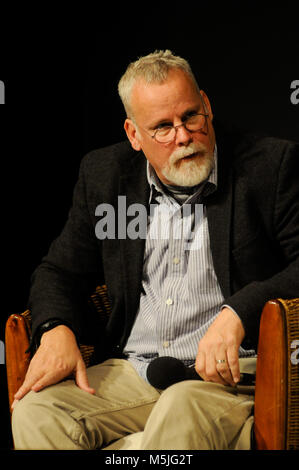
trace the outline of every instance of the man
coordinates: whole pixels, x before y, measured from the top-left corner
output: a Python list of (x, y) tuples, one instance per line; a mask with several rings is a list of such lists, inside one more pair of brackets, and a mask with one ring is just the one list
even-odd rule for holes
[[(213, 122), (213, 114), (208, 97), (198, 86), (187, 62), (168, 51), (159, 51), (142, 58), (130, 65), (119, 83), (119, 92), (127, 113), (125, 128), (131, 146), (126, 142), (92, 152), (83, 159), (71, 211), (64, 229), (34, 274), (30, 297), (33, 320), (33, 341), (40, 344), (32, 360), (24, 383), (16, 394), (12, 422), (15, 447), (21, 449), (66, 449), (119, 448), (118, 439), (141, 431), (138, 449), (249, 449), (254, 389), (240, 384), (240, 370), (255, 361), (260, 313), (265, 302), (278, 296), (293, 297), (298, 294), (299, 224), (298, 145), (278, 140), (225, 132)], [(84, 325), (84, 303), (96, 285), (107, 283), (112, 312), (105, 331), (96, 331), (99, 349), (107, 360), (86, 370), (77, 345)], [(148, 365), (158, 356), (172, 356), (195, 368), (201, 380), (182, 381), (162, 390), (151, 385), (147, 376)], [(106, 237), (102, 215), (111, 207), (119, 214), (119, 206), (125, 202), (127, 210), (126, 226), (107, 223)], [(141, 221), (143, 236), (133, 236), (131, 222), (137, 206), (147, 209), (146, 225)], [(160, 236), (167, 225), (168, 237)]]

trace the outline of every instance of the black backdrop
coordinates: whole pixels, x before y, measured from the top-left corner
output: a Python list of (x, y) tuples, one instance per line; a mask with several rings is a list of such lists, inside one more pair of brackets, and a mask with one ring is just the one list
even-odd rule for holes
[[(299, 61), (298, 18), (293, 6), (257, 6), (252, 2), (240, 2), (241, 6), (217, 4), (202, 8), (199, 1), (185, 3), (181, 1), (162, 6), (155, 3), (126, 6), (113, 5), (97, 12), (79, 7), (63, 11), (58, 8), (18, 7), (12, 12), (3, 11), (1, 35), (0, 79), (5, 83), (5, 106), (0, 107), (1, 131), (0, 147), (1, 155), (1, 214), (2, 262), (0, 340), (4, 342), (4, 325), (9, 313), (22, 311), (26, 306), (30, 275), (62, 227), (69, 208), (80, 161), (85, 153), (94, 148), (109, 145), (125, 138), (123, 127), (124, 112), (117, 94), (117, 83), (128, 62), (157, 49), (169, 49), (189, 60), (201, 86), (209, 96), (216, 116), (238, 126), (288, 139), (299, 140)], [(7, 402), (5, 365), (0, 364), (1, 410), (1, 449), (11, 448)]]

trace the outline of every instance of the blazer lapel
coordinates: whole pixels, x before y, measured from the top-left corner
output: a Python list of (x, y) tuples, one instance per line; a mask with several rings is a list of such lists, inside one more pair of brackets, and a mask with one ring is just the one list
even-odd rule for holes
[[(144, 234), (134, 239), (132, 237), (132, 232), (128, 234), (129, 225), (137, 216), (140, 221), (141, 216), (146, 218), (143, 220), (145, 231), (147, 226), (147, 217), (150, 189), (147, 179), (146, 172), (146, 158), (142, 152), (137, 152), (134, 156), (126, 174), (120, 178), (119, 195), (124, 196), (124, 200), (127, 214), (126, 221), (127, 233), (125, 237), (120, 239), (121, 260), (124, 284), (124, 291), (126, 307), (126, 316), (127, 316), (125, 337), (131, 327), (138, 309), (141, 289), (145, 241)], [(127, 215), (130, 210), (132, 210), (131, 215)]]
[(233, 150), (225, 139), (223, 139), (221, 134), (216, 132), (218, 158), (217, 162), (218, 168), (218, 174), (217, 191), (207, 198), (206, 201), (211, 250), (215, 271), (223, 294), (225, 298), (231, 295), (230, 272), (230, 251), (232, 199), (232, 170), (230, 154)]

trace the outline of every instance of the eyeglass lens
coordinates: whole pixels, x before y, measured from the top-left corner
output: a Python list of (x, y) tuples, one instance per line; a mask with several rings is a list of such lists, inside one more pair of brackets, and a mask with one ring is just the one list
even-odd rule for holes
[(202, 114), (197, 114), (192, 116), (187, 119), (180, 125), (175, 127), (173, 126), (166, 126), (161, 128), (157, 130), (154, 136), (156, 140), (160, 143), (165, 143), (170, 142), (175, 139), (177, 130), (178, 127), (183, 126), (190, 132), (195, 132), (199, 130), (204, 127), (206, 115)]

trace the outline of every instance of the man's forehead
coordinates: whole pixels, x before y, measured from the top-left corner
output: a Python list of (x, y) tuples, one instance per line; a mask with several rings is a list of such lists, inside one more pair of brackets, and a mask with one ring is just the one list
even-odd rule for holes
[(147, 83), (144, 79), (137, 79), (132, 89), (131, 104), (134, 114), (140, 114), (145, 117), (148, 113), (149, 117), (155, 114), (159, 115), (175, 109), (183, 111), (184, 109), (200, 103), (201, 99), (198, 89), (190, 77), (181, 71), (176, 71), (173, 73), (169, 73), (167, 79), (162, 82)]

